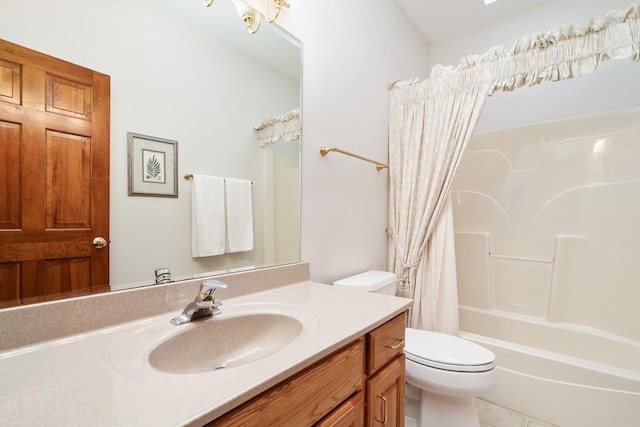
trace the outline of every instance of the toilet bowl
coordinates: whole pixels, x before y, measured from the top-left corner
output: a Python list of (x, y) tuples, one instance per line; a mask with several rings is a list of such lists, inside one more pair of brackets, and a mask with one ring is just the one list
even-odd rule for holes
[(421, 390), (420, 425), (424, 427), (438, 426), (477, 427), (479, 423), (474, 404), (474, 396), (487, 392), (495, 385), (496, 379), (494, 365), (495, 355), (486, 348), (456, 336), (410, 328), (406, 328), (405, 335), (406, 381)]
[[(496, 379), (494, 365), (495, 355), (489, 350), (479, 345), (456, 336), (410, 328), (405, 330), (405, 366), (406, 382), (420, 390), (420, 427), (478, 427), (479, 423), (474, 404), (475, 396), (488, 391), (495, 385)], [(395, 295), (396, 278), (394, 274), (382, 271), (371, 270), (366, 272), (333, 282), (335, 286), (363, 291)]]

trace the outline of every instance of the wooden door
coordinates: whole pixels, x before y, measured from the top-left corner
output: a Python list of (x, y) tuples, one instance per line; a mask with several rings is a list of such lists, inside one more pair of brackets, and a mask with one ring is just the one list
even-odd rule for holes
[(400, 427), (404, 425), (404, 403), (405, 397), (404, 393), (405, 363), (404, 354), (391, 362), (370, 379), (367, 382), (367, 426), (376, 427)]
[(109, 243), (109, 174), (110, 80), (109, 76), (0, 40), (0, 307), (4, 307), (108, 290), (108, 246), (99, 249), (91, 243), (99, 236)]

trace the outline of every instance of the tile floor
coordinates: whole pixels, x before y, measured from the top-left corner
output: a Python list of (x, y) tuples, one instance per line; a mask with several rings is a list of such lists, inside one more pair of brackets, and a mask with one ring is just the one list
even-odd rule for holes
[[(492, 403), (481, 399), (477, 398), (475, 402), (480, 422), (480, 427), (558, 427), (553, 425)], [(417, 418), (415, 408), (407, 407), (405, 422), (405, 427), (419, 427), (414, 417)]]
[(478, 398), (476, 398), (475, 403), (479, 418), (481, 427), (558, 427), (543, 421), (535, 419), (526, 415)]

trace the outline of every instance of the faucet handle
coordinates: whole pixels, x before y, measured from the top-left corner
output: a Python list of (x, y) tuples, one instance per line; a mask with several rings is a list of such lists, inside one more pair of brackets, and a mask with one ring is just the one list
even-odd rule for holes
[(221, 288), (227, 288), (226, 284), (220, 281), (216, 280), (208, 280), (201, 283), (198, 298), (201, 301), (212, 301), (216, 289)]

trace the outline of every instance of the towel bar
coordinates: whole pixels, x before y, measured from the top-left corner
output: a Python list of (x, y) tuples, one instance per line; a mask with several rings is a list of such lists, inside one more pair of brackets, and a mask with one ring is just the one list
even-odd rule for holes
[(389, 168), (389, 164), (384, 164), (368, 158), (352, 153), (339, 149), (335, 147), (320, 147), (320, 155), (325, 156), (331, 152), (336, 152), (350, 156), (368, 162), (375, 164), (377, 171), (379, 171), (385, 168)]
[[(185, 180), (192, 180), (193, 178), (193, 174), (185, 174), (184, 177)], [(251, 184), (253, 184), (253, 181), (251, 181)]]

